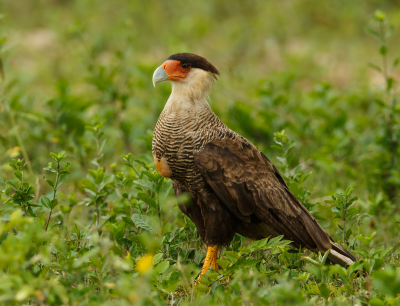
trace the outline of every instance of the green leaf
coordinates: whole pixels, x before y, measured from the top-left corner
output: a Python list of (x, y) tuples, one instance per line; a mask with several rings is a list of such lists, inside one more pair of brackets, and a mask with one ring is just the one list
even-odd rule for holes
[(280, 146), (275, 145), (271, 145), (271, 149), (272, 148), (279, 150), (280, 152), (284, 152), (284, 149)]
[(102, 182), (98, 185), (98, 190), (102, 190), (105, 186), (114, 182), (114, 176), (110, 174), (106, 174), (103, 178)]
[(164, 261), (160, 262), (155, 268), (154, 271), (159, 274), (161, 274), (165, 272), (169, 267), (169, 261)]
[(15, 170), (18, 170), (17, 166), (15, 164), (11, 163), (9, 163), (9, 166)]
[(14, 190), (18, 190), (18, 189), (11, 181), (7, 181), (6, 184), (7, 185), (14, 189)]
[(375, 38), (375, 39), (380, 40), (380, 36), (379, 33), (369, 28), (367, 28), (366, 31)]
[(162, 182), (163, 182), (158, 190), (158, 195), (157, 193), (158, 198), (161, 202), (166, 200), (167, 198), (170, 194), (172, 189), (173, 189), (173, 185), (171, 180), (165, 180), (163, 177)]
[(50, 201), (49, 207), (51, 210), (54, 209), (55, 205), (56, 207), (58, 203), (58, 200), (56, 199), (54, 199)]
[(154, 265), (156, 265), (163, 259), (164, 255), (163, 253), (158, 253), (156, 255), (155, 254), (153, 259)]
[(387, 248), (383, 251), (382, 252), (379, 257), (382, 259), (386, 259), (385, 258), (390, 252), (390, 251), (395, 247), (391, 246)]
[(107, 141), (107, 139), (104, 139), (102, 142), (101, 146), (100, 144), (99, 152), (103, 152), (104, 147)]
[(98, 168), (96, 172), (95, 173), (94, 178), (95, 176), (95, 182), (96, 184), (100, 184), (103, 180), (104, 176), (104, 169), (102, 168)]
[(392, 27), (391, 25), (385, 34), (385, 38), (387, 39), (390, 38), (391, 34), (392, 35), (394, 29), (393, 25)]
[(57, 156), (57, 158), (58, 162), (61, 162), (66, 156), (66, 155), (65, 151), (60, 152)]
[(30, 205), (28, 208), (28, 213), (29, 211), (30, 216), (35, 217), (35, 215)]
[(387, 78), (387, 90), (391, 90), (392, 89), (395, 82), (395, 79), (391, 77)]
[(49, 230), (55, 226), (61, 224), (61, 222), (59, 221), (55, 221), (51, 223), (50, 223), (48, 227), (48, 231)]
[(52, 152), (51, 151), (50, 155), (55, 162), (58, 162), (58, 155)]
[(292, 182), (289, 186), (289, 189), (298, 199), (299, 195), (299, 191), (300, 187), (298, 183), (296, 182)]
[(134, 161), (139, 164), (146, 169), (149, 169), (144, 162), (136, 158), (133, 158), (133, 162)]
[(333, 273), (335, 273), (342, 276), (347, 278), (347, 270), (343, 267), (337, 264), (335, 265), (330, 267), (330, 271)]
[(358, 213), (358, 209), (355, 207), (351, 207), (351, 208), (347, 210), (346, 217), (349, 218), (354, 215)]
[(269, 238), (266, 238), (258, 241), (254, 241), (248, 244), (245, 248), (241, 249), (242, 250), (245, 252), (250, 252), (259, 249), (267, 243), (268, 239)]
[(356, 262), (352, 264), (347, 268), (347, 272), (349, 276), (351, 275), (355, 272), (362, 269), (363, 267), (363, 262)]
[(9, 196), (11, 192), (11, 190), (8, 186), (4, 191), (5, 194)]
[(71, 165), (68, 161), (67, 163), (62, 163), (62, 166), (65, 171), (68, 171)]
[(54, 185), (52, 181), (47, 179), (45, 180), (50, 187), (54, 188)]
[(282, 164), (286, 164), (287, 162), (286, 163), (286, 158), (285, 157), (281, 157), (277, 156), (277, 158)]
[(303, 256), (302, 258), (306, 260), (316, 266), (318, 266), (321, 264), (317, 261), (316, 261), (313, 259), (307, 256)]
[(381, 107), (386, 107), (386, 105), (384, 101), (380, 99), (376, 98), (372, 100), (374, 101), (374, 102)]
[[(304, 268), (307, 269), (305, 270), (311, 273), (317, 277), (317, 278), (321, 278), (321, 271), (319, 267), (315, 265), (308, 265)], [(306, 259), (305, 257), (302, 258)]]
[(385, 302), (377, 298), (373, 298), (369, 300), (368, 303), (371, 306), (384, 306), (385, 304)]
[(154, 183), (150, 182), (152, 181), (141, 179), (139, 179), (132, 182), (146, 189), (155, 193), (156, 192), (155, 188)]
[(327, 259), (330, 252), (330, 250), (327, 250), (324, 254), (324, 255), (321, 261), (322, 264), (325, 264)]
[(156, 205), (156, 201), (153, 197), (152, 199), (149, 194), (141, 192), (140, 191), (137, 195), (137, 197), (145, 203), (152, 207), (153, 208), (157, 211), (158, 211), (157, 204)]
[(129, 163), (130, 160), (132, 156), (132, 153), (128, 153), (130, 154), (120, 156), (125, 160), (125, 161)]
[(247, 261), (246, 261), (240, 264), (240, 267), (252, 267), (256, 265), (260, 262), (262, 261), (260, 260), (249, 260)]
[(382, 55), (386, 55), (387, 53), (387, 46), (385, 45), (381, 45), (380, 50), (380, 54)]
[(107, 120), (103, 120), (102, 122), (97, 125), (96, 126), (97, 129), (99, 130), (105, 125), (106, 121)]
[(270, 247), (273, 246), (277, 246), (282, 245), (278, 242), (282, 242), (281, 241), (283, 237), (283, 235), (281, 235), (276, 237), (275, 237), (268, 241), (267, 245)]
[(133, 222), (134, 222), (136, 226), (141, 228), (147, 231), (158, 234), (158, 231), (151, 225), (151, 221), (149, 217), (147, 215), (137, 214), (133, 214), (131, 218)]
[(394, 59), (392, 66), (392, 68), (395, 68), (400, 62), (400, 57), (398, 57)]
[(290, 166), (292, 159), (293, 161), (294, 155), (293, 151), (289, 153), (286, 158), (288, 166), (289, 164)]
[(321, 295), (324, 299), (328, 299), (331, 293), (331, 291), (326, 283), (324, 283), (320, 285), (319, 288)]
[(84, 179), (81, 181), (81, 185), (86, 189), (90, 190), (94, 192), (96, 192), (96, 188), (95, 184), (90, 180), (88, 179)]
[(383, 72), (382, 71), (381, 67), (378, 66), (372, 63), (368, 63), (367, 65), (371, 68), (379, 72)]
[(351, 228), (346, 231), (346, 236), (345, 234), (347, 240), (348, 238), (349, 240), (349, 236), (350, 237), (352, 233), (352, 229)]
[(200, 250), (196, 250), (195, 253), (195, 263), (198, 265), (200, 265), (202, 261), (205, 256)]
[(43, 205), (44, 207), (45, 205), (45, 207), (50, 209), (50, 199), (46, 196), (41, 196), (40, 200)]
[(56, 185), (56, 188), (57, 190), (68, 177), (68, 175), (66, 174), (61, 174), (58, 178)]
[(49, 167), (47, 167), (43, 168), (43, 169), (50, 172), (57, 173), (57, 171)]
[(122, 217), (122, 219), (124, 222), (133, 226), (135, 226), (135, 225), (132, 220), (128, 217)]
[(8, 232), (3, 233), (0, 237), (0, 245), (4, 242), (8, 235)]
[(218, 265), (222, 267), (224, 269), (228, 268), (228, 267), (230, 263), (229, 261), (222, 259), (218, 259), (217, 261)]

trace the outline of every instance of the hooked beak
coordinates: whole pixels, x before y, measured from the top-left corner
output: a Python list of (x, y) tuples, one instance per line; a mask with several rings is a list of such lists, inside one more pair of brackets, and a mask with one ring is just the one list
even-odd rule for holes
[(163, 68), (160, 65), (154, 72), (152, 80), (153, 82), (153, 84), (154, 88), (156, 83), (164, 81), (168, 79), (169, 77)]

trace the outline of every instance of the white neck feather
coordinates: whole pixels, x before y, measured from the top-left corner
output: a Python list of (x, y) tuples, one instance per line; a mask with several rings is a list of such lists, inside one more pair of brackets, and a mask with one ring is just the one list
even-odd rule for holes
[(188, 76), (182, 80), (176, 81), (171, 81), (172, 85), (172, 92), (165, 106), (165, 109), (169, 109), (175, 111), (183, 111), (194, 110), (204, 108), (211, 109), (207, 101), (208, 96), (215, 79), (213, 73), (196, 68), (192, 68)]

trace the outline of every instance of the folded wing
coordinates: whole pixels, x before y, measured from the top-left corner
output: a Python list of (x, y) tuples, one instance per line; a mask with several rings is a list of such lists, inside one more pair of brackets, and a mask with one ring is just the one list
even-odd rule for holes
[[(196, 165), (208, 183), (219, 198), (228, 208), (232, 213), (245, 222), (252, 222), (252, 215), (266, 224), (279, 234), (283, 234), (285, 238), (293, 241), (295, 246), (305, 247), (311, 250), (324, 252), (332, 248), (337, 249), (336, 253), (344, 253), (344, 257), (351, 255), (342, 247), (335, 247), (334, 243), (314, 218), (300, 202), (290, 191), (284, 180), (278, 171), (263, 153), (248, 141), (242, 137), (232, 132), (219, 131), (218, 136), (197, 150), (194, 155)], [(338, 263), (342, 264), (336, 260), (331, 260)]]

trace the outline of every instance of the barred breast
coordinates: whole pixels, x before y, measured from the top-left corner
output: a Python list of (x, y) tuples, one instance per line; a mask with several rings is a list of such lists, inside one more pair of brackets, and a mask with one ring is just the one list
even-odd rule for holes
[[(162, 176), (163, 174), (159, 171), (168, 166), (171, 171), (169, 177), (183, 185), (190, 193), (194, 193), (202, 179), (201, 175), (194, 162), (194, 148), (199, 146), (199, 143), (195, 143), (193, 136), (195, 134), (202, 134), (204, 130), (204, 136), (208, 135), (207, 131), (218, 128), (226, 127), (214, 113), (209, 109), (203, 109), (195, 114), (189, 111), (164, 109), (158, 120), (154, 131), (152, 145), (152, 152), (158, 170)], [(200, 136), (201, 142), (203, 143), (207, 141)], [(198, 142), (199, 137), (196, 137), (196, 142)]]

